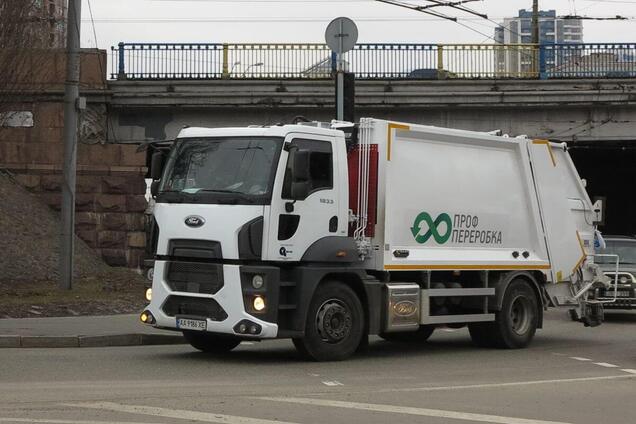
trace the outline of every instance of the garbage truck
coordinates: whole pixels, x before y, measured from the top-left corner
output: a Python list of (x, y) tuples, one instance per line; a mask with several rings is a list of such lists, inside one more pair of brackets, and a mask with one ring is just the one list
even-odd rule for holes
[(466, 326), (475, 345), (511, 349), (527, 347), (542, 324), (547, 307), (561, 307), (586, 326), (598, 326), (603, 320), (603, 305), (590, 294), (609, 283), (594, 261), (594, 228), (600, 212), (591, 202), (565, 145), (540, 140), (366, 118), (354, 124), (340, 121), (234, 128), (183, 128), (172, 143), (156, 143), (148, 158), (155, 200), (152, 248), (155, 253), (152, 286), (146, 297), (150, 302), (141, 315), (141, 321), (158, 328), (180, 331), (192, 346), (206, 352), (229, 352), (242, 341), (290, 337), (298, 351), (310, 360), (344, 360), (366, 345), (371, 334), (391, 341), (414, 343), (425, 341), (438, 326)]

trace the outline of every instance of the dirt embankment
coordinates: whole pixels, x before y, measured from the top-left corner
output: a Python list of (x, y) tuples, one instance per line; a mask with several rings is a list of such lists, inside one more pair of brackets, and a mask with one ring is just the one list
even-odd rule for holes
[(80, 238), (75, 238), (75, 251), (74, 288), (70, 291), (58, 290), (57, 283), (59, 272), (59, 251), (61, 224), (59, 215), (17, 184), (7, 174), (0, 173), (0, 317), (53, 316), (120, 313), (138, 311), (143, 305), (144, 279), (132, 270), (108, 267)]

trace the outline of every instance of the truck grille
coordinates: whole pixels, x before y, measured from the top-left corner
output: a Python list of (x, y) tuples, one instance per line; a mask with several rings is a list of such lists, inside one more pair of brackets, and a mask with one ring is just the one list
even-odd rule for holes
[(166, 281), (171, 290), (183, 292), (205, 294), (215, 294), (224, 286), (222, 265), (205, 263), (191, 262), (169, 262), (167, 268)]
[(214, 321), (224, 321), (228, 316), (224, 310), (214, 299), (208, 298), (194, 298), (182, 296), (169, 296), (162, 308), (165, 314), (169, 316), (184, 315), (189, 315), (208, 318)]

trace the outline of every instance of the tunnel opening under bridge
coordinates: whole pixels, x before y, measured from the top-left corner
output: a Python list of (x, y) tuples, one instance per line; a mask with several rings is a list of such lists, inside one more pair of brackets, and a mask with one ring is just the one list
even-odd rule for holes
[(621, 140), (619, 141), (597, 141), (583, 143), (579, 142), (570, 146), (570, 153), (581, 177), (587, 181), (587, 190), (592, 201), (603, 199), (605, 213), (603, 221), (598, 227), (604, 235), (636, 235), (636, 140)]

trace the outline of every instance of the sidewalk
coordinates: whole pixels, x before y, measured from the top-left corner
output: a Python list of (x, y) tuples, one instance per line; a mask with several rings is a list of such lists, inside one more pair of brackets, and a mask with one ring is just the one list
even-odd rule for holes
[(0, 348), (16, 347), (92, 347), (149, 345), (186, 343), (181, 334), (177, 332), (159, 330), (141, 323), (137, 314), (130, 315), (90, 316), (42, 318), (0, 319)]

